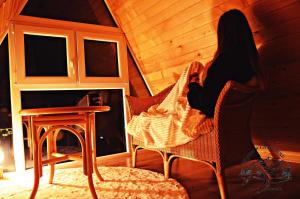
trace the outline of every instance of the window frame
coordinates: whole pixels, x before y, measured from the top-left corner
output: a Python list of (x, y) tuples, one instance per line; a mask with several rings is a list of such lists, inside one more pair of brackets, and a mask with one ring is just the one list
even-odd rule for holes
[[(128, 75), (127, 70), (123, 70), (128, 67), (127, 66), (127, 55), (126, 44), (125, 39), (123, 35), (119, 33), (108, 33), (104, 30), (103, 32), (89, 32), (77, 31), (76, 34), (77, 41), (78, 59), (78, 68), (79, 72), (78, 74), (80, 83), (94, 83), (98, 82), (115, 83), (123, 83), (128, 82)], [(96, 41), (112, 42), (116, 43), (117, 47), (117, 51), (118, 71), (119, 77), (96, 77), (86, 76), (85, 56), (84, 43), (84, 39)]]
[[(76, 46), (74, 42), (74, 31), (70, 30), (52, 28), (26, 25), (15, 24), (15, 40), (16, 58), (16, 62), (18, 70), (16, 70), (17, 74), (17, 84), (42, 84), (65, 83), (71, 83), (76, 82), (76, 78), (77, 74), (75, 63), (76, 51)], [(67, 76), (26, 76), (25, 53), (25, 46), (24, 35), (26, 34), (31, 35), (44, 36), (55, 37), (66, 38), (66, 44), (67, 66)]]

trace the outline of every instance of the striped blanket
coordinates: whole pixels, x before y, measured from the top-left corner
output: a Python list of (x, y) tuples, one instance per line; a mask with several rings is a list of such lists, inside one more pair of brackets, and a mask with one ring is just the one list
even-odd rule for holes
[(171, 91), (161, 103), (152, 106), (145, 112), (143, 112), (139, 115), (133, 116), (127, 126), (127, 132), (133, 136), (144, 143), (146, 147), (157, 148), (173, 147), (187, 143), (197, 138), (197, 137), (204, 132), (199, 132), (199, 124), (206, 122), (206, 116), (197, 110), (190, 107), (187, 100), (188, 84), (188, 78), (193, 69), (190, 65), (183, 72)]

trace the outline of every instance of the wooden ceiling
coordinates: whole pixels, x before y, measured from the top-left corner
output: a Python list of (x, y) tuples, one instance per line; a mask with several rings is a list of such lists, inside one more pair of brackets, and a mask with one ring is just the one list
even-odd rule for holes
[[(249, 20), (258, 47), (266, 41), (274, 40), (272, 39), (279, 36), (277, 34), (287, 33), (281, 30), (277, 31), (278, 27), (273, 24), (272, 19), (276, 20), (280, 19), (283, 23), (284, 28), (292, 28), (291, 24), (287, 24), (288, 20), (295, 19), (298, 12), (296, 11), (300, 2), (296, 0), (210, 0), (166, 0), (162, 1), (158, 0), (106, 0), (106, 3), (119, 26), (121, 27), (126, 35), (128, 42), (143, 75), (151, 90), (154, 94), (176, 81), (176, 79), (181, 72), (191, 61), (196, 60), (200, 61), (204, 64), (208, 62), (212, 57), (216, 49), (216, 27), (219, 16), (225, 11), (233, 8), (237, 8), (243, 11)], [(263, 19), (269, 19), (272, 27), (268, 27), (268, 22)], [(299, 24), (299, 22), (294, 22), (294, 24)]]
[[(151, 90), (155, 94), (176, 81), (176, 79), (181, 72), (188, 64), (194, 60), (200, 61), (204, 64), (208, 62), (212, 57), (216, 49), (216, 26), (219, 16), (225, 11), (231, 8), (238, 8), (244, 11), (251, 22), (254, 21), (251, 12), (253, 5), (260, 2), (257, 0), (186, 0), (166, 0), (162, 1), (158, 0), (105, 0), (112, 14), (119, 25), (123, 30), (127, 36), (128, 42), (143, 75)], [(254, 33), (259, 29), (259, 23), (251, 23)]]

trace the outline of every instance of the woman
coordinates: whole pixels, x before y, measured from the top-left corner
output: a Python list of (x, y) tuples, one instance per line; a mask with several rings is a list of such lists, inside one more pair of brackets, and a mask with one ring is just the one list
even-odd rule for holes
[(199, 85), (199, 71), (204, 71), (203, 66), (198, 62), (193, 62), (190, 66), (185, 69), (176, 83), (168, 94), (160, 104), (156, 104), (152, 106), (146, 111), (132, 117), (127, 126), (127, 132), (144, 143), (147, 147), (160, 148), (171, 147), (181, 145), (196, 139), (200, 134), (204, 134), (210, 132), (212, 128), (203, 128), (203, 131), (196, 130), (204, 125), (208, 117), (213, 117), (215, 103), (220, 92), (223, 87), (228, 80), (234, 80), (243, 83), (251, 81), (256, 74), (257, 52), (251, 31), (246, 19), (240, 11), (236, 10), (230, 10), (221, 16), (218, 27), (218, 49), (212, 61), (207, 73), (203, 86)]
[(255, 77), (258, 72), (257, 68), (258, 58), (258, 54), (250, 27), (244, 14), (240, 11), (235, 9), (226, 12), (220, 17), (217, 30), (218, 42), (218, 47), (214, 57), (206, 71), (200, 71), (204, 74), (199, 74), (206, 77), (203, 83), (199, 81), (199, 76), (197, 72), (192, 74), (189, 79), (189, 91), (187, 95), (188, 101), (191, 107), (199, 110), (208, 117), (214, 117), (214, 108), (218, 97), (221, 90), (227, 81), (232, 80), (255, 87), (257, 83)]

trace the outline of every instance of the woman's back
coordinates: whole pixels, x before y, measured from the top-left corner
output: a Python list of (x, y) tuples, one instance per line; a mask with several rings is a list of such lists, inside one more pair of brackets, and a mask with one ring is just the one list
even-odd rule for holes
[(205, 79), (202, 87), (196, 83), (191, 83), (189, 86), (190, 90), (188, 95), (188, 99), (190, 104), (192, 108), (198, 109), (205, 113), (209, 117), (213, 117), (214, 113), (214, 108), (219, 94), (227, 81), (232, 80), (244, 84), (250, 80), (255, 74), (255, 73), (247, 59), (242, 55), (238, 53), (222, 53), (214, 60), (209, 68)]

